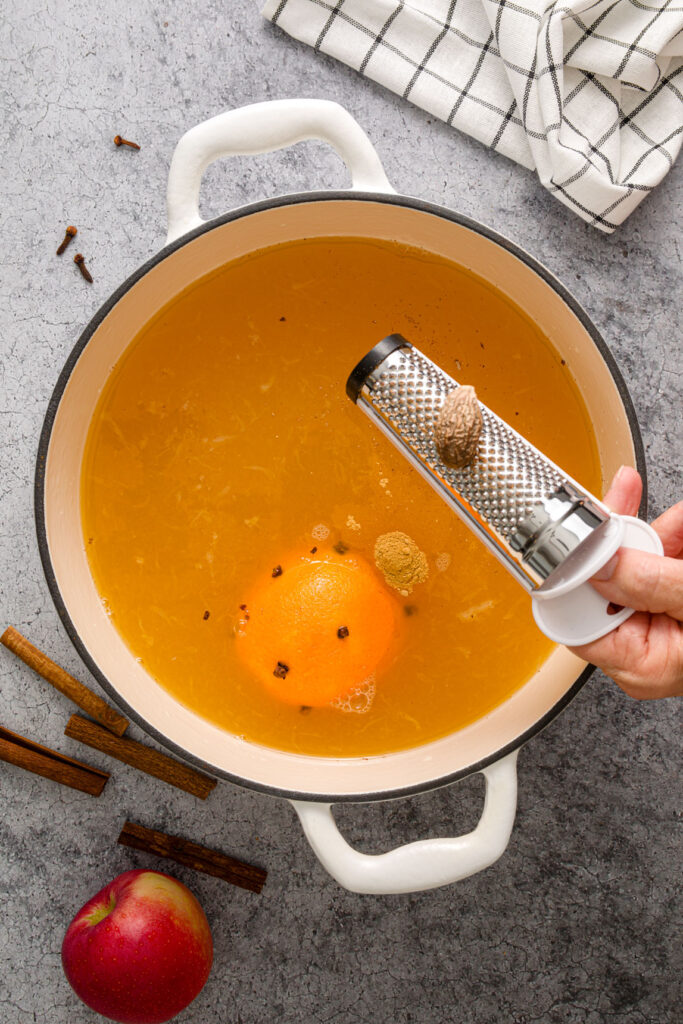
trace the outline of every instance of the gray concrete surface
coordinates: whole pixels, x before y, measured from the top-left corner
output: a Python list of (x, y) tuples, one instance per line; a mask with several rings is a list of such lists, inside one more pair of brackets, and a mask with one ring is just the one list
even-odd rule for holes
[[(568, 710), (520, 754), (520, 809), (509, 852), (491, 870), (449, 889), (412, 896), (377, 898), (348, 895), (326, 876), (304, 841), (289, 805), (223, 784), (205, 804), (118, 764), (102, 799), (94, 800), (0, 764), (0, 1021), (4, 1024), (83, 1024), (95, 1017), (75, 999), (61, 972), (59, 950), (65, 926), (81, 903), (116, 873), (137, 865), (165, 866), (114, 845), (124, 817), (182, 832), (268, 867), (271, 876), (261, 899), (181, 868), (176, 871), (206, 906), (217, 948), (212, 978), (196, 1002), (178, 1019), (187, 1024), (298, 1022), (334, 1024), (532, 1024), (660, 1024), (680, 1019), (680, 935), (676, 935), (681, 857), (674, 826), (680, 809), (680, 716), (672, 702), (637, 705), (597, 673)], [(559, 275), (589, 311), (619, 360), (639, 412), (649, 460), (653, 515), (681, 496), (680, 218), (681, 164), (613, 237), (598, 235), (546, 194), (531, 175), (325, 57), (320, 57), (263, 22), (253, 0), (145, 3), (27, 0), (4, 8), (1, 47), (2, 282), (1, 523), (0, 624), (12, 623), (85, 681), (89, 679), (58, 620), (41, 571), (33, 526), (32, 485), (37, 440), (48, 400), (62, 364), (83, 327), (114, 288), (161, 245), (164, 236), (166, 175), (173, 146), (185, 129), (224, 109), (259, 100), (297, 95), (338, 99), (356, 116), (378, 148), (390, 179), (400, 190), (452, 206), (513, 238)], [(350, 838), (368, 852), (430, 834), (444, 835), (472, 827), (482, 806), (480, 777), (451, 788), (392, 805), (344, 807), (337, 815)], [(344, 169), (328, 148), (309, 142), (274, 156), (225, 162), (208, 173), (202, 198), (206, 215), (274, 193), (346, 183)], [(77, 744), (63, 736), (68, 703), (0, 649), (0, 723), (78, 756)], [(57, 260), (53, 252), (66, 223), (77, 223), (96, 283), (82, 284), (70, 259)], [(117, 131), (144, 144), (140, 154), (115, 150), (110, 141)], [(113, 766), (93, 751), (91, 762)]]

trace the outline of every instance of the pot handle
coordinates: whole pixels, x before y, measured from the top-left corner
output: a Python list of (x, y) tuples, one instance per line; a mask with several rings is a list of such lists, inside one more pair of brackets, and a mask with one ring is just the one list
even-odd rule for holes
[(387, 894), (406, 893), (430, 889), (461, 880), (480, 871), (494, 863), (504, 852), (508, 845), (516, 811), (517, 795), (516, 750), (482, 770), (486, 783), (485, 803), (479, 823), (471, 833), (454, 838), (436, 838), (411, 843), (381, 855), (367, 855), (354, 850), (340, 834), (333, 817), (331, 804), (290, 801), (299, 817), (308, 841), (324, 867), (342, 886), (353, 892), (369, 894)]
[(374, 147), (363, 130), (344, 108), (332, 101), (311, 99), (289, 99), (257, 103), (224, 112), (190, 129), (178, 142), (170, 166), (167, 194), (168, 224), (167, 244), (204, 223), (199, 214), (199, 193), (203, 173), (212, 162), (223, 156), (253, 154), (276, 150), (310, 138), (317, 138), (328, 142), (340, 155), (351, 173), (353, 189), (393, 193)]

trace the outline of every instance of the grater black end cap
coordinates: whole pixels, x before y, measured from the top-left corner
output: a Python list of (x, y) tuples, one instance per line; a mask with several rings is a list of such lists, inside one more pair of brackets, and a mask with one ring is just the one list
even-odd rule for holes
[(410, 343), (401, 334), (395, 333), (384, 338), (367, 353), (353, 369), (346, 383), (346, 393), (351, 400), (356, 403), (362, 389), (368, 378), (377, 367), (392, 353), (401, 347), (410, 347)]

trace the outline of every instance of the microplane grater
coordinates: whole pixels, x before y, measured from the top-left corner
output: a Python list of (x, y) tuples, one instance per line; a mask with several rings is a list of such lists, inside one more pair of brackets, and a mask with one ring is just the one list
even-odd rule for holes
[(460, 384), (397, 333), (384, 338), (358, 363), (347, 381), (347, 394), (390, 440), (533, 597), (536, 620), (545, 633), (561, 643), (583, 643), (612, 630), (632, 612), (628, 608), (610, 617), (606, 602), (586, 582), (627, 538), (627, 545), (661, 553), (656, 534), (642, 521), (614, 514), (495, 413), (479, 402), (483, 423), (474, 460), (462, 469), (452, 469), (441, 460), (433, 431), (445, 399)]

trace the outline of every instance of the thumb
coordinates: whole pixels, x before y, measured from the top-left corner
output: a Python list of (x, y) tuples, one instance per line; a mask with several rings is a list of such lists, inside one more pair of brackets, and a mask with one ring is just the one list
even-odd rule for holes
[(638, 610), (654, 613), (664, 613), (676, 620), (683, 620), (683, 561), (622, 547), (591, 581), (595, 589), (608, 601)]

